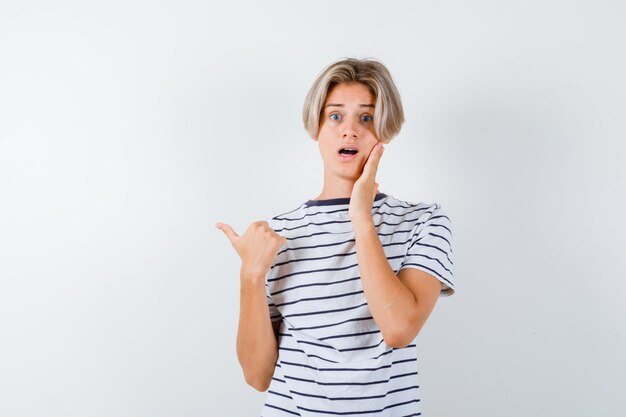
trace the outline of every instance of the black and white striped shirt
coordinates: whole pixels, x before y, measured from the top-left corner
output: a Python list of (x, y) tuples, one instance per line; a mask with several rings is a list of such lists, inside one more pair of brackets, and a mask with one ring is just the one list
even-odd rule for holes
[[(415, 341), (405, 348), (392, 348), (386, 345), (368, 307), (360, 279), (355, 248), (355, 234), (348, 214), (349, 197), (324, 200), (310, 200), (293, 210), (267, 220), (271, 228), (287, 239), (266, 278), (267, 295), (271, 321), (280, 320), (279, 341), (279, 356), (263, 410), (263, 417), (298, 416), (420, 416), (421, 411), (416, 348)], [(387, 259), (396, 274), (403, 268), (416, 268), (431, 274), (442, 282), (441, 296), (454, 294), (450, 220), (438, 204), (412, 204), (382, 193), (378, 193), (373, 202), (372, 217)]]

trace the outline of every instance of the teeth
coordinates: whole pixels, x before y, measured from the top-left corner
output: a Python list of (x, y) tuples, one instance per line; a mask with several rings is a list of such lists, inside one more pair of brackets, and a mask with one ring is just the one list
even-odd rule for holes
[(343, 148), (338, 152), (343, 156), (355, 156), (358, 152), (359, 151), (353, 148)]

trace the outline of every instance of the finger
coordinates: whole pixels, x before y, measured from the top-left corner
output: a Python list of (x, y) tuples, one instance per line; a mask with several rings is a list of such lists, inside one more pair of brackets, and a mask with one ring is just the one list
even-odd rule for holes
[(222, 230), (229, 240), (230, 240), (231, 244), (234, 244), (235, 239), (239, 237), (239, 235), (234, 231), (230, 225), (223, 223), (216, 223), (215, 227), (221, 230)]
[(365, 165), (364, 169), (364, 173), (371, 178), (375, 178), (377, 171), (378, 165), (382, 155), (384, 148), (382, 142), (378, 142), (371, 150)]

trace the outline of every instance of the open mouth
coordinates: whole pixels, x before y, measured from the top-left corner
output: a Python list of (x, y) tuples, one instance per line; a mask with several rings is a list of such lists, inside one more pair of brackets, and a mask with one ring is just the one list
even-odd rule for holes
[(345, 147), (347, 148), (343, 148), (338, 151), (340, 155), (345, 156), (352, 156), (357, 154), (358, 152), (358, 150), (354, 148)]

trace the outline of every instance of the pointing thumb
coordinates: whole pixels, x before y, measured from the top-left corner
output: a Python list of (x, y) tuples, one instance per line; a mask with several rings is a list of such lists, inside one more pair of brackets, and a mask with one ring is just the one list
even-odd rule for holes
[(231, 244), (234, 244), (235, 239), (239, 237), (239, 235), (233, 230), (231, 226), (225, 223), (216, 223), (215, 225), (218, 229), (222, 230), (229, 240), (230, 240)]

